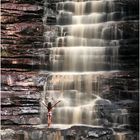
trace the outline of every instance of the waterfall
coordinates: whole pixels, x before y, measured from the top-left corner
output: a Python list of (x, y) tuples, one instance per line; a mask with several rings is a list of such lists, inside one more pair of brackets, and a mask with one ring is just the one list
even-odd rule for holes
[(47, 102), (49, 97), (55, 100), (62, 100), (54, 110), (54, 115), (53, 122), (57, 124), (93, 124), (100, 125), (99, 121), (97, 105), (101, 104), (106, 106), (110, 106), (111, 102), (100, 97), (102, 91), (102, 87), (104, 84), (103, 79), (108, 76), (113, 72), (118, 70), (118, 58), (119, 40), (121, 39), (122, 35), (121, 31), (118, 30), (117, 25), (118, 19), (115, 18), (116, 13), (120, 14), (115, 7), (114, 1), (102, 0), (97, 1), (94, 0), (86, 1), (75, 0), (71, 1), (58, 2), (56, 5), (56, 10), (58, 14), (56, 20), (56, 26), (58, 34), (55, 40), (53, 47), (48, 48), (49, 50), (51, 74), (49, 76), (46, 81), (46, 85), (49, 85), (44, 87), (43, 97), (43, 101)]

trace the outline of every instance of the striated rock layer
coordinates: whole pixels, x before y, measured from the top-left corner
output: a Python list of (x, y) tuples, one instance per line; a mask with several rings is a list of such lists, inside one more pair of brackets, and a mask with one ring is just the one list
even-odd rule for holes
[(2, 125), (6, 125), (11, 124), (9, 125), (20, 124), (36, 124), (40, 123), (39, 114), (39, 107), (40, 91), (43, 88), (35, 83), (35, 80), (38, 74), (39, 69), (48, 67), (46, 62), (44, 65), (43, 61), (47, 61), (47, 57), (48, 53), (43, 47), (43, 25), (42, 21), (43, 11), (43, 1), (39, 0), (29, 0), (31, 1), (25, 0), (2, 0), (1, 3), (1, 62), (1, 117), (1, 121)]

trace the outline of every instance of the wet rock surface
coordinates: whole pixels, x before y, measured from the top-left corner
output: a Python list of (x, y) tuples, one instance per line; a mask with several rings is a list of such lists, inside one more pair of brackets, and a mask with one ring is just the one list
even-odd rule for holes
[(25, 125), (27, 126), (23, 126), (19, 127), (15, 126), (10, 128), (3, 127), (3, 130), (1, 130), (2, 138), (3, 139), (7, 139), (9, 138), (11, 140), (21, 139), (34, 140), (40, 140), (44, 139), (53, 140), (91, 140), (113, 140), (123, 139), (132, 140), (133, 138), (137, 139), (138, 137), (138, 133), (134, 133), (130, 131), (120, 131), (122, 132), (114, 131), (113, 129), (101, 127), (82, 126), (73, 126), (66, 129), (52, 128), (48, 129), (46, 125), (42, 126), (29, 126)]
[[(43, 1), (31, 0), (32, 1), (24, 0), (1, 0), (1, 21), (2, 25), (1, 36), (1, 91), (1, 124), (4, 125), (35, 124), (40, 124), (41, 122), (39, 117), (40, 109), (40, 102), (39, 104), (40, 96), (40, 91), (43, 88), (35, 83), (35, 79), (38, 73), (36, 70), (40, 69), (42, 66), (47, 68), (47, 64), (42, 63), (42, 60), (48, 60), (47, 55), (48, 53), (46, 49), (44, 53), (43, 42), (43, 25), (42, 21), (43, 11)], [(46, 57), (43, 57), (44, 54), (46, 54)], [(5, 139), (7, 137), (1, 137)]]
[[(22, 68), (33, 70), (34, 68), (38, 69), (40, 67), (41, 63), (40, 59), (45, 59), (39, 57), (40, 55), (40, 48), (44, 47), (43, 46), (43, 28), (42, 19), (41, 19), (43, 15), (43, 3), (38, 1), (18, 1), (11, 0), (7, 1), (2, 1), (1, 9), (2, 13), (2, 28), (1, 32), (2, 34), (1, 49), (2, 63), (2, 68), (8, 68), (8, 69), (12, 68), (16, 70), (17, 69), (24, 69)], [(36, 50), (36, 58), (35, 56), (32, 52), (34, 51), (32, 50)], [(37, 52), (36, 46), (39, 50)], [(36, 59), (41, 58), (38, 60)]]

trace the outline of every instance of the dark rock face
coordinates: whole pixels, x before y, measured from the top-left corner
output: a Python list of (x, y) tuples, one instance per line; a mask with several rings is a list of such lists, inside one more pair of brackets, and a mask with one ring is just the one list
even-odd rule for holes
[[(39, 2), (30, 1), (29, 3), (25, 1), (12, 1), (8, 0), (10, 1), (2, 1), (1, 9), (2, 13), (2, 45), (2, 68), (12, 68), (17, 69), (15, 68), (23, 69), (24, 67), (30, 69), (39, 68), (40, 66), (41, 61), (35, 59), (38, 59), (35, 57), (39, 57), (40, 48), (44, 47), (43, 46), (43, 28), (42, 19), (41, 19), (43, 15), (43, 6), (41, 1)], [(36, 50), (36, 56), (33, 54), (32, 56), (33, 50)]]
[[(40, 93), (39, 91), (43, 88), (36, 84), (34, 79), (38, 75), (36, 71), (42, 67), (47, 67), (47, 63), (44, 65), (41, 60), (48, 60), (47, 56), (48, 52), (43, 50), (43, 25), (42, 21), (43, 11), (43, 1), (31, 0), (30, 1), (26, 0), (2, 0), (1, 9), (2, 14), (1, 18), (2, 26), (1, 35), (2, 33), (1, 40), (1, 75), (2, 73), (1, 80), (1, 87), (2, 85), (1, 92), (1, 121), (2, 125), (29, 124), (38, 124), (41, 122), (39, 116), (39, 105)], [(41, 55), (45, 54), (46, 52), (46, 57), (42, 57)]]

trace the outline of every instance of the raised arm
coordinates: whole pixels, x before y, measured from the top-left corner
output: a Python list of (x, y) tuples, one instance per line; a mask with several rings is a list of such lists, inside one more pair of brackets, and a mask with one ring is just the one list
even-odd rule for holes
[(52, 108), (56, 106), (59, 102), (62, 102), (60, 101), (56, 102), (52, 107)]
[(43, 103), (43, 106), (44, 104), (47, 108), (47, 104), (46, 106), (45, 102), (42, 101), (41, 103)]

